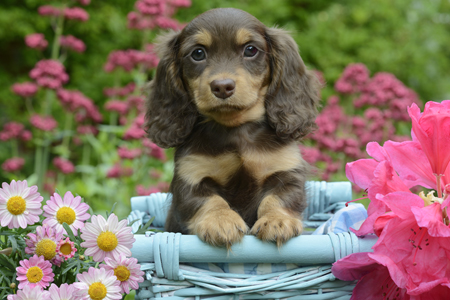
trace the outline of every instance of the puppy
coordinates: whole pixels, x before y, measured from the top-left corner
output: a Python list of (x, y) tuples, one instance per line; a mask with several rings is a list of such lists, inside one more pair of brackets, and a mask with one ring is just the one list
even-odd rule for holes
[(173, 32), (160, 39), (158, 51), (161, 59), (154, 79), (151, 83), (147, 105), (146, 120), (147, 131), (151, 140), (163, 148), (175, 147), (175, 164), (174, 177), (170, 187), (173, 198), (166, 222), (166, 231), (197, 235), (200, 239), (212, 245), (229, 247), (240, 240), (248, 231), (262, 240), (275, 242), (279, 245), (302, 232), (301, 212), (306, 208), (304, 185), (308, 168), (299, 151), (297, 141), (315, 129), (315, 119), (320, 98), (318, 80), (312, 72), (307, 70), (300, 56), (295, 42), (284, 30), (267, 27), (251, 15), (238, 9), (222, 8), (208, 11), (195, 18), (180, 32)]

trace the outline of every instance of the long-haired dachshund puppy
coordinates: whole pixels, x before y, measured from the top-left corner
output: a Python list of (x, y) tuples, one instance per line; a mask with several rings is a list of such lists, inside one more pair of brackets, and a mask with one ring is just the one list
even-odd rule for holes
[(151, 83), (146, 116), (149, 138), (163, 148), (175, 147), (175, 166), (174, 177), (170, 187), (173, 198), (166, 222), (166, 231), (196, 234), (203, 240), (213, 245), (229, 247), (240, 240), (248, 231), (262, 240), (275, 242), (279, 245), (302, 232), (301, 212), (306, 208), (304, 185), (308, 168), (299, 151), (297, 141), (315, 129), (315, 119), (320, 98), (318, 80), (312, 72), (307, 70), (300, 56), (295, 42), (284, 30), (267, 27), (249, 13), (236, 9), (225, 8), (210, 10), (195, 18), (180, 32), (172, 32), (161, 39), (159, 45), (160, 62), (154, 79)]

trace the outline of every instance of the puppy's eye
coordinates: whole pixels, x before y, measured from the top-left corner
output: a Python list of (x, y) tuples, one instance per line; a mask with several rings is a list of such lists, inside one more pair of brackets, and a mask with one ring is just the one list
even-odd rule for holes
[(200, 48), (196, 48), (191, 54), (192, 59), (196, 61), (200, 61), (205, 59), (206, 58), (206, 54), (204, 50)]
[(258, 50), (255, 46), (249, 45), (248, 47), (247, 45), (244, 51), (244, 57), (252, 57), (256, 55), (258, 51)]

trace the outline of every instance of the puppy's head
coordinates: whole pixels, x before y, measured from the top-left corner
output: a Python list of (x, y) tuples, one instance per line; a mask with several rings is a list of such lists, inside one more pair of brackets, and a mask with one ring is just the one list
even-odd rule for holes
[(197, 17), (179, 33), (171, 33), (160, 39), (159, 52), (161, 60), (158, 66), (156, 76), (151, 85), (146, 118), (150, 137), (154, 142), (163, 147), (171, 147), (179, 145), (191, 131), (199, 115), (203, 116), (227, 127), (234, 127), (253, 121), (268, 120), (280, 137), (297, 139), (309, 133), (313, 127), (319, 101), (318, 82), (314, 75), (307, 71), (298, 53), (298, 49), (293, 39), (284, 30), (267, 27), (248, 13), (237, 9), (226, 8), (211, 10)]

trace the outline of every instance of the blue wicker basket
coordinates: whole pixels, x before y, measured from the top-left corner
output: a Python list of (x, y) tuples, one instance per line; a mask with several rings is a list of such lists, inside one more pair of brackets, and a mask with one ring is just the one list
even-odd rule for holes
[[(375, 237), (358, 238), (352, 233), (345, 233), (321, 235), (311, 235), (305, 234), (290, 240), (279, 249), (275, 244), (260, 241), (255, 236), (245, 236), (241, 243), (233, 245), (230, 251), (205, 244), (195, 236), (164, 232), (156, 233), (148, 231), (145, 235), (135, 235), (136, 240), (132, 249), (133, 257), (137, 258), (145, 275), (145, 279), (136, 294), (136, 299), (151, 299), (164, 298), (168, 300), (205, 299), (223, 300), (246, 299), (287, 299), (291, 300), (336, 299), (341, 300), (350, 299), (355, 282), (338, 281), (331, 273), (331, 264), (341, 258), (351, 253), (372, 251), (371, 248), (376, 241)], [(334, 212), (345, 206), (345, 202), (351, 200), (351, 184), (347, 182), (307, 182), (308, 208), (303, 214), (305, 228), (315, 228), (330, 218)], [(170, 194), (157, 193), (149, 196), (131, 198), (132, 211), (128, 218), (129, 222), (139, 220), (132, 225), (134, 232), (154, 216), (153, 226), (160, 229), (164, 227), (164, 223), (170, 202)]]

